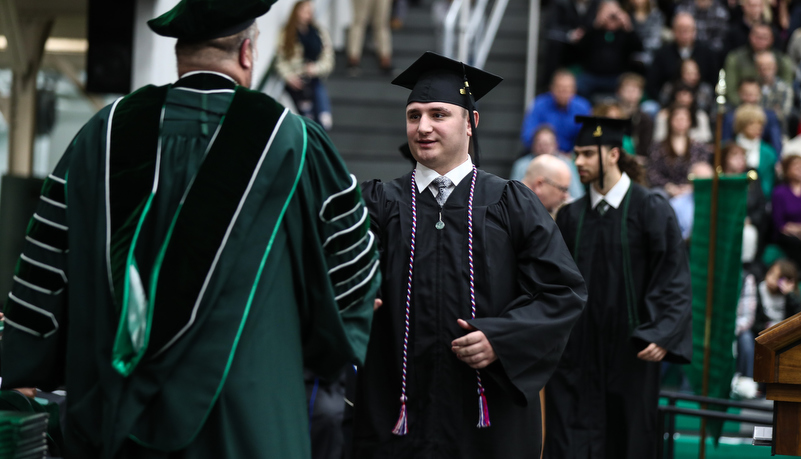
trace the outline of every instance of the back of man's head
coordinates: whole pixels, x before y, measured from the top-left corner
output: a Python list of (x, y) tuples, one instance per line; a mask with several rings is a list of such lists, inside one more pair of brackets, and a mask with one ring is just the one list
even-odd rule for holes
[(204, 67), (214, 66), (222, 60), (234, 60), (238, 59), (239, 52), (246, 39), (250, 39), (254, 43), (258, 29), (255, 23), (246, 29), (234, 35), (207, 40), (197, 41), (191, 41), (182, 39), (178, 39), (175, 46), (176, 56), (180, 64), (182, 62), (193, 66)]

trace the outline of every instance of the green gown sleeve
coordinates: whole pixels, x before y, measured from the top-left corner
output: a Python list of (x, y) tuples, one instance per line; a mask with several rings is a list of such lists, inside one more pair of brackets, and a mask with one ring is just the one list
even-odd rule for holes
[(54, 170), (44, 182), (36, 211), (30, 220), (26, 232), (24, 249), (15, 267), (12, 289), (4, 306), (5, 317), (2, 356), (3, 390), (21, 387), (36, 387), (46, 390), (53, 390), (64, 384), (67, 315), (68, 275), (67, 262), (68, 240), (66, 182), (73, 143)]
[[(380, 279), (376, 238), (370, 230), (370, 218), (361, 196), (361, 190), (354, 176), (349, 174), (337, 151), (319, 125), (306, 121), (308, 139), (306, 172), (308, 180), (303, 180), (304, 196), (312, 196), (316, 215), (310, 217), (315, 220), (318, 237), (322, 248), (321, 263), (304, 263), (305, 268), (314, 270), (324, 266), (329, 286), (307, 286), (310, 308), (306, 312), (317, 332), (308, 334), (309, 340), (304, 346), (306, 366), (321, 376), (333, 375), (346, 363), (361, 364), (365, 357), (372, 319), (373, 305)], [(336, 346), (340, 323), (348, 351), (344, 361), (332, 357), (332, 346)], [(322, 308), (323, 304), (329, 303), (332, 295), (335, 301), (330, 308)], [(329, 299), (320, 297), (324, 292)]]

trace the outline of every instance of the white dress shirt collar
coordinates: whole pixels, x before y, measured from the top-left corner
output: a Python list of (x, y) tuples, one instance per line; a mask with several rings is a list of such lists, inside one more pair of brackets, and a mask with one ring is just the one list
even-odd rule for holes
[(607, 202), (612, 207), (616, 209), (620, 206), (631, 184), (631, 180), (627, 174), (623, 172), (621, 177), (615, 185), (604, 195), (600, 194), (591, 184), (590, 189), (590, 195), (591, 205), (593, 209), (603, 200)]
[[(416, 168), (415, 180), (418, 188), (418, 192), (422, 192), (427, 187), (431, 186), (432, 181), (441, 176), (438, 172), (423, 165), (418, 162)], [(468, 156), (467, 160), (444, 175), (448, 178), (453, 182), (454, 189), (459, 184), (461, 180), (471, 173), (473, 168), (473, 164), (471, 158)], [(436, 197), (437, 192), (436, 187), (430, 190)]]

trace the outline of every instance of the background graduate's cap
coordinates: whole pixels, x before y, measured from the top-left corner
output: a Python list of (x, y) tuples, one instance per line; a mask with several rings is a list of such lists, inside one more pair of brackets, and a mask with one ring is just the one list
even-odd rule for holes
[(265, 14), (276, 0), (181, 0), (175, 7), (158, 17), (148, 21), (148, 26), (159, 35), (191, 41), (202, 41), (234, 35), (248, 28), (254, 23), (255, 19)]
[[(475, 107), (475, 103), (490, 91), (502, 81), (501, 77), (463, 63), (429, 51), (424, 54), (393, 80), (392, 84), (412, 90), (407, 100), (407, 105), (414, 102), (426, 103), (433, 102), (442, 102), (457, 105), (467, 109), (471, 114)], [(476, 127), (474, 123), (474, 116), (469, 116), (473, 135), (474, 161), (479, 167), (479, 151)]]
[(575, 146), (583, 147), (586, 146), (598, 146), (599, 168), (599, 184), (601, 189), (603, 189), (603, 180), (604, 176), (603, 165), (601, 150), (602, 145), (621, 147), (623, 141), (623, 137), (629, 132), (631, 123), (629, 119), (623, 119), (577, 115), (574, 122), (583, 123), (575, 141)]

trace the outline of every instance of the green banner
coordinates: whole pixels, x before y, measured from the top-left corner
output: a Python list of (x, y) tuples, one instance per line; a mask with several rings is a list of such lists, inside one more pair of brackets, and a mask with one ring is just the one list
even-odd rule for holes
[[(708, 271), (710, 250), (713, 243), (715, 250), (713, 300), (711, 320), (708, 397), (728, 399), (731, 391), (731, 381), (735, 371), (735, 360), (733, 348), (737, 307), (740, 293), (742, 264), (741, 260), (743, 228), (746, 215), (748, 180), (745, 175), (720, 176), (719, 182), (716, 235), (710, 244), (710, 234), (712, 195), (712, 179), (693, 180), (695, 208), (690, 250), (690, 262), (693, 297), (693, 357), (688, 376), (696, 394), (702, 395), (704, 366)], [(722, 422), (709, 420), (707, 431), (717, 442), (722, 428)], [(707, 408), (725, 410), (724, 407), (710, 406)]]

